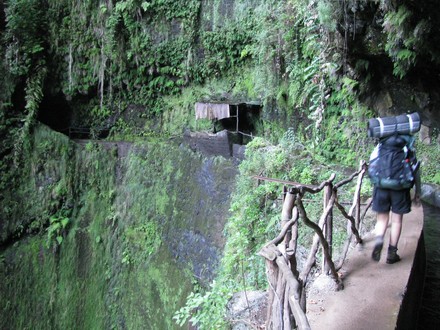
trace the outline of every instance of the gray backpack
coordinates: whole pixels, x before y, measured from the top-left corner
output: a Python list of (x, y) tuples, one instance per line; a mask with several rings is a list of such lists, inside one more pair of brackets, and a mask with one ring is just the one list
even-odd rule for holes
[(415, 175), (420, 163), (417, 161), (414, 146), (414, 138), (408, 135), (404, 135), (394, 134), (394, 135), (381, 139), (379, 143), (372, 152), (368, 169), (368, 174), (374, 186), (385, 189), (398, 190), (408, 189), (412, 188), (415, 182)]

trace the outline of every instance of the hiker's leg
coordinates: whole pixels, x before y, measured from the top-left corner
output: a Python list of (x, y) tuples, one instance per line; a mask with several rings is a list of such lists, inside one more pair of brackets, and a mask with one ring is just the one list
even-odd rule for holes
[(402, 225), (403, 214), (397, 214), (392, 212), (391, 218), (391, 222), (390, 243), (388, 249), (387, 260), (385, 261), (389, 264), (392, 264), (401, 260), (400, 256), (397, 253), (397, 244), (398, 244), (401, 233)]
[(402, 228), (402, 224), (403, 214), (397, 214), (392, 212), (391, 221), (390, 243), (391, 246), (397, 247), (400, 237)]
[(375, 228), (375, 232), (376, 236), (375, 240), (375, 244), (374, 248), (372, 252), (372, 259), (377, 262), (379, 261), (381, 256), (381, 252), (383, 245), (384, 236), (388, 225), (389, 219), (389, 212), (378, 212), (377, 215), (377, 220)]
[(381, 256), (382, 247), (383, 247), (384, 236), (386, 232), (389, 220), (389, 214), (391, 206), (390, 191), (386, 189), (382, 189), (375, 187), (373, 193), (373, 211), (377, 212), (377, 216), (375, 230), (376, 239), (375, 237), (375, 244), (372, 253), (372, 259), (377, 262), (380, 260)]
[(389, 212), (378, 212), (377, 215), (377, 220), (375, 228), (375, 233), (376, 237), (380, 237), (379, 236), (383, 238), (385, 234), (388, 225), (389, 219)]
[(392, 202), (391, 211), (391, 221), (390, 240), (388, 250), (387, 258), (386, 262), (389, 264), (392, 264), (401, 260), (400, 256), (397, 253), (397, 246), (401, 235), (403, 214), (409, 213), (411, 208), (411, 202), (410, 193), (409, 189), (399, 191), (394, 191), (391, 195)]
[(387, 229), (388, 224), (389, 220), (389, 215), (391, 207), (391, 195), (392, 191), (385, 189), (381, 189), (375, 187), (373, 193), (373, 211), (377, 212), (376, 224), (375, 229), (375, 233), (376, 237), (383, 237)]

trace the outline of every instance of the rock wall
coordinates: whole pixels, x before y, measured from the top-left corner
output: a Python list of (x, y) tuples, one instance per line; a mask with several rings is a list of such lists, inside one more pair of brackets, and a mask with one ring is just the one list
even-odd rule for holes
[(422, 185), (421, 196), (422, 200), (427, 203), (436, 207), (440, 207), (440, 188), (438, 185), (432, 184), (424, 184)]
[(177, 143), (147, 142), (134, 145), (111, 143), (75, 143), (45, 127), (39, 127), (36, 131), (26, 167), (23, 171), (22, 181), (0, 212), (2, 227), (2, 244), (0, 248), (0, 328), (55, 328), (84, 329), (125, 328), (172, 329), (176, 327), (172, 319), (175, 312), (183, 305), (195, 279), (203, 285), (214, 277), (224, 243), (223, 227), (228, 215), (230, 193), (234, 186), (236, 170), (231, 161), (217, 157), (204, 157)]

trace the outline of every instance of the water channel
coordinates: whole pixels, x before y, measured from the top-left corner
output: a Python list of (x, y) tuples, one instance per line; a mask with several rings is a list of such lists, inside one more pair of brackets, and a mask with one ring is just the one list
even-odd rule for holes
[(424, 212), (424, 233), (426, 252), (426, 273), (425, 284), (422, 301), (422, 305), (420, 310), (417, 330), (425, 330), (438, 329), (440, 324), (440, 208), (436, 208), (427, 204), (423, 204)]

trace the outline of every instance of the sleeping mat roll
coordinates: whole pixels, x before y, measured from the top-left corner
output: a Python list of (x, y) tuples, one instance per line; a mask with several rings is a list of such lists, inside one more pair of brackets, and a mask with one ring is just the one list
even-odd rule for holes
[(411, 114), (405, 114), (397, 116), (389, 117), (383, 117), (373, 118), (368, 121), (368, 137), (380, 138), (385, 137), (392, 135), (396, 133), (401, 134), (413, 134), (419, 131), (421, 126), (421, 122), (419, 114), (415, 112)]

